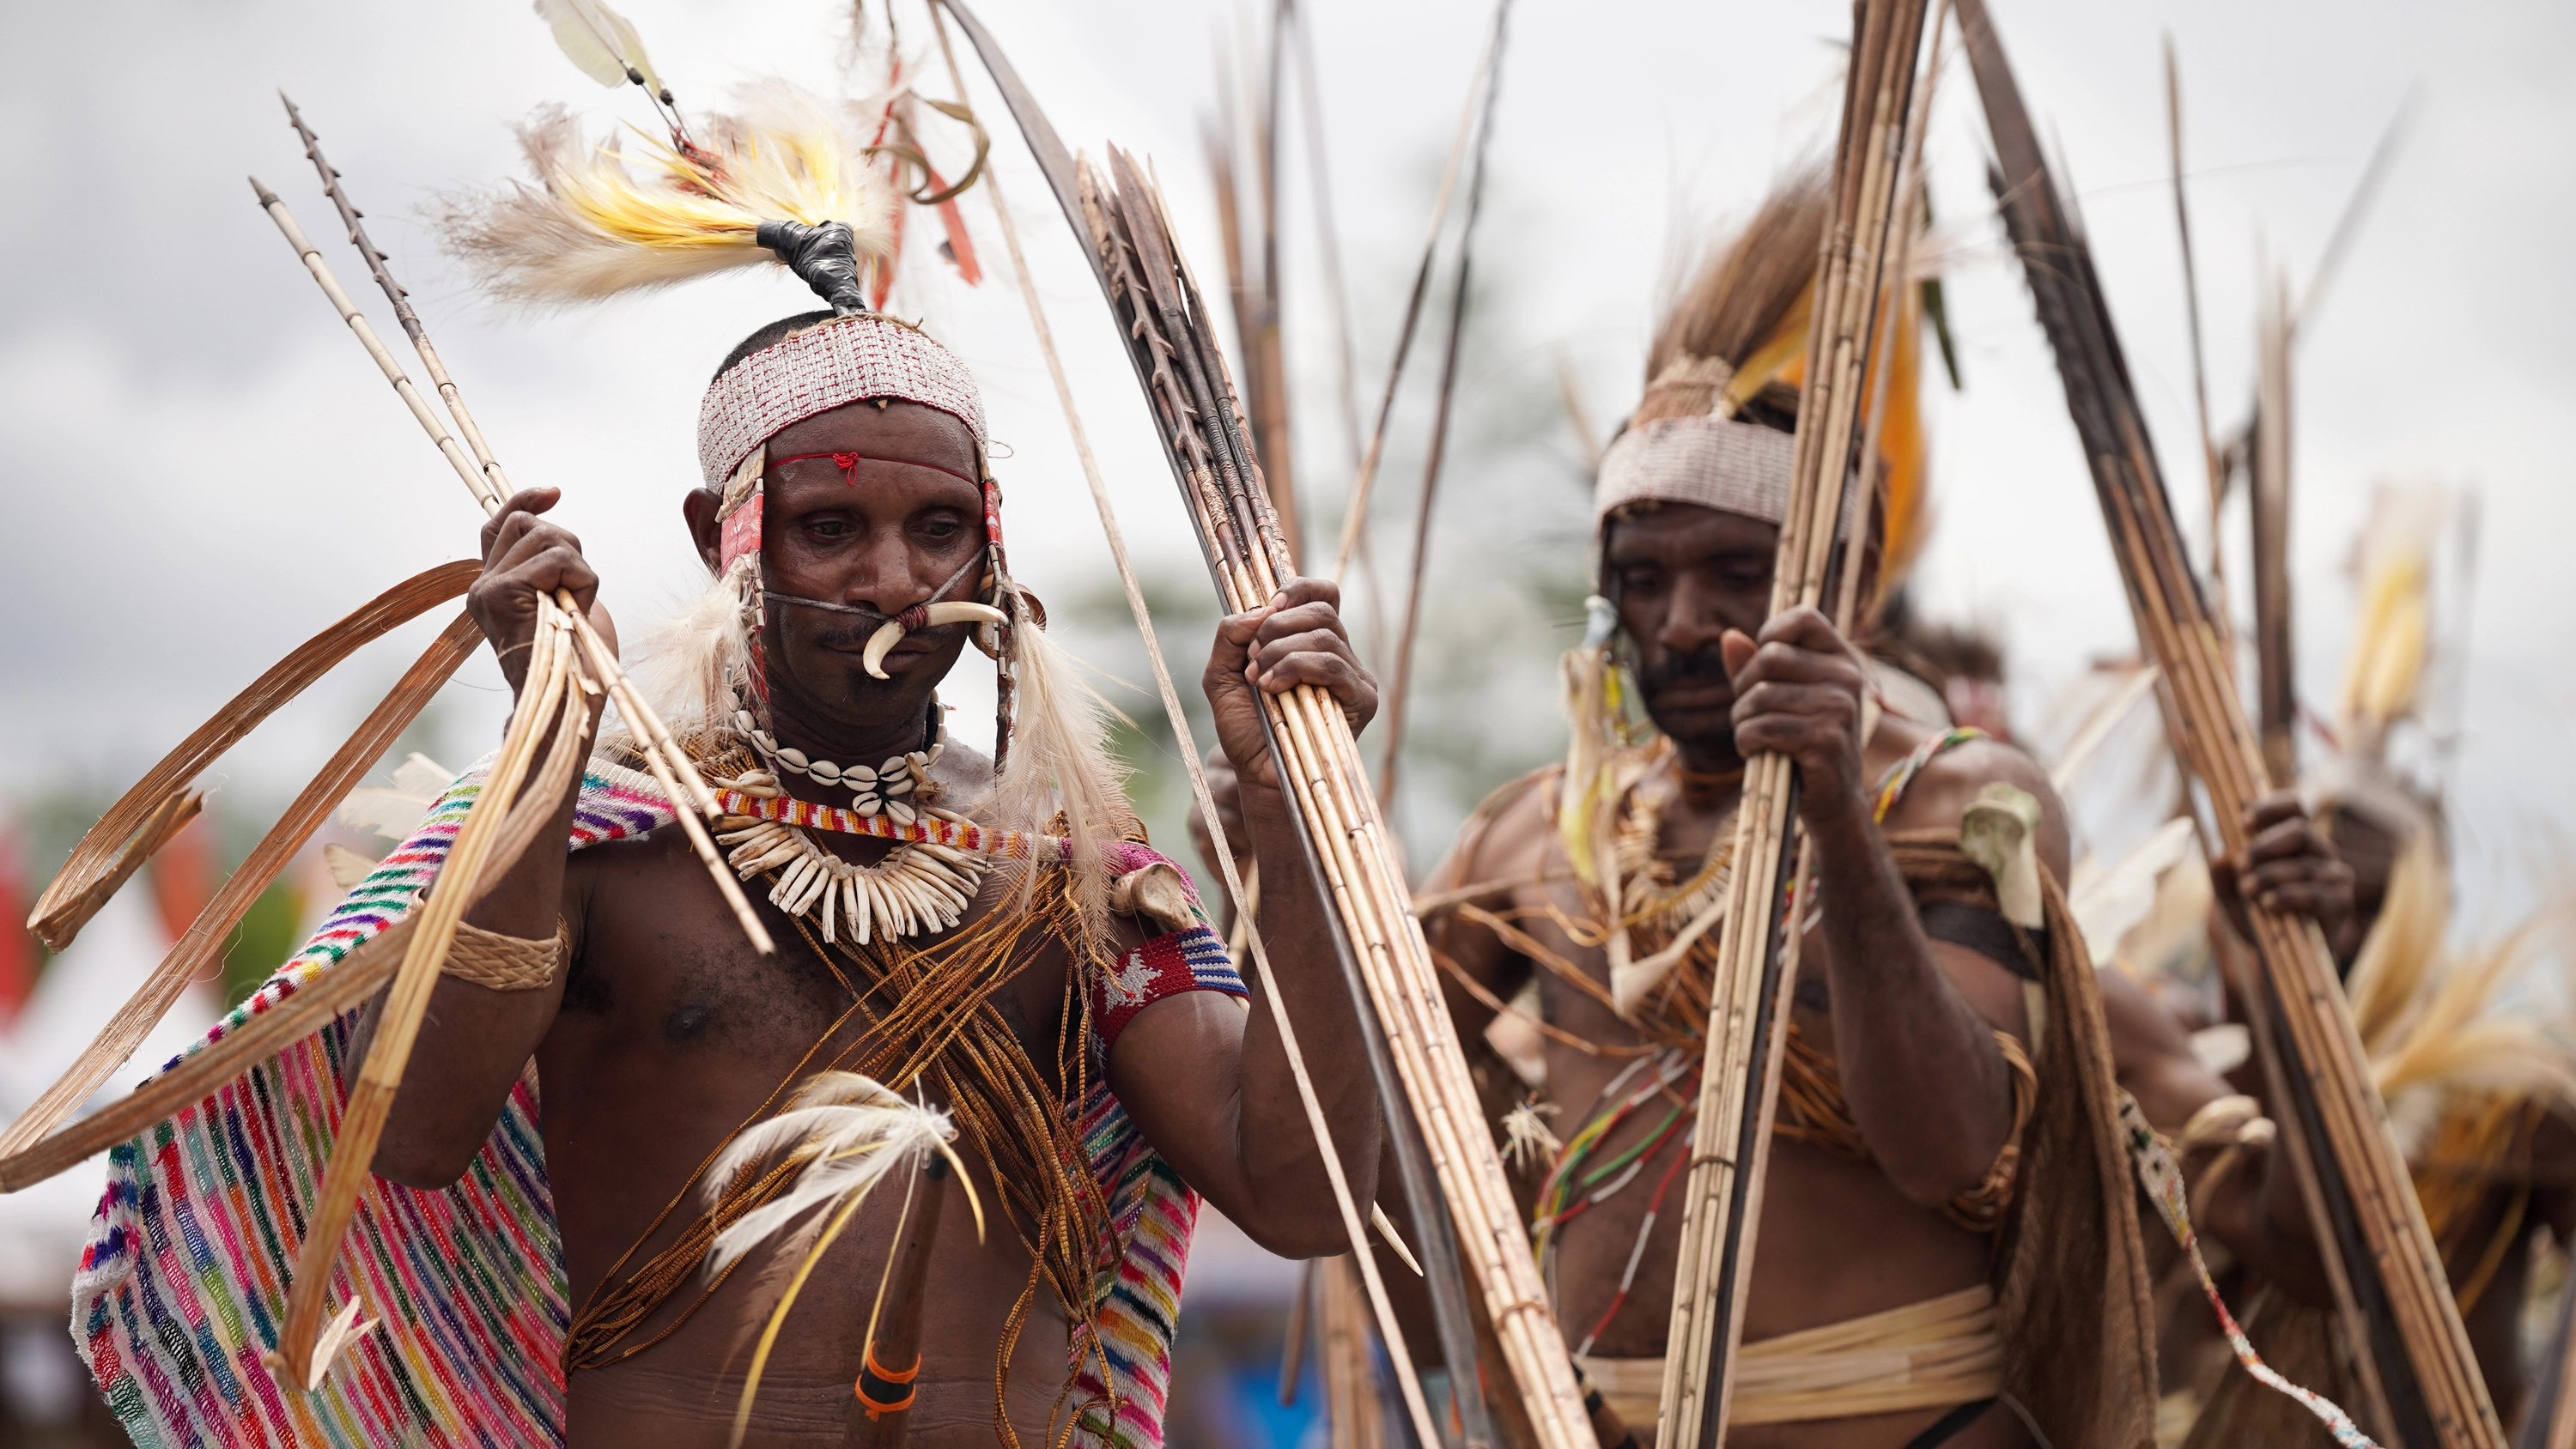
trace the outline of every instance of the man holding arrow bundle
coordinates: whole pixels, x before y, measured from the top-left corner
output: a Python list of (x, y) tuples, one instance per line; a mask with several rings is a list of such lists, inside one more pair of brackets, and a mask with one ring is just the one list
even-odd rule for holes
[[(1574, 741), (1566, 761), (1503, 787), (1474, 815), (1422, 893), (1463, 1036), (1535, 983), (1547, 1100), (1524, 1109), (1515, 1136), (1555, 1143), (1532, 1228), (1578, 1360), (1642, 1445), (1652, 1443), (1681, 1222), (1670, 1193), (1684, 1172), (1744, 760), (1765, 750), (1793, 757), (1817, 872), (1793, 896), (1803, 938), (1727, 1442), (1739, 1446), (2142, 1445), (2150, 1441), (2156, 1380), (2146, 1269), (2100, 991), (2058, 887), (2069, 867), (2065, 818), (2043, 770), (2015, 749), (1931, 716), (1932, 710), (1812, 609), (1765, 617), (1786, 494), (1803, 335), (1826, 198), (1813, 177), (1786, 183), (1704, 271), (1657, 336), (1644, 400), (1604, 457), (1595, 496), (1600, 587), (1590, 641), (1567, 660)], [(2294, 1188), (2257, 1143), (2204, 1211), (2208, 1230), (2291, 1284), (2316, 1279)], [(1895, 380), (1870, 494), (1845, 512), (1871, 528), (1862, 598), (1920, 508), (1908, 311), (1896, 327)], [(2339, 869), (2313, 830), (2283, 819), (2248, 882), (2261, 892), (2330, 901)], [(2153, 1120), (2176, 1129), (2229, 1091), (2187, 1052), (2123, 1049), (2154, 1087)]]
[[(529, 133), (543, 189), (502, 193), (459, 214), (450, 238), (496, 293), (528, 301), (596, 297), (719, 266), (785, 262), (833, 307), (757, 330), (720, 366), (699, 410), (702, 481), (682, 510), (711, 584), (656, 652), (655, 708), (714, 790), (726, 867), (749, 885), (774, 954), (753, 944), (676, 829), (672, 792), (641, 771), (641, 717), (572, 769), (601, 711), (591, 688), (523, 777), (544, 826), (467, 883), (440, 869), (485, 778), (471, 772), (208, 1046), (405, 936), (422, 892), (472, 894), (422, 1016), (381, 994), (112, 1154), (112, 1178), (75, 1290), (75, 1332), (119, 1417), (142, 1443), (766, 1444), (887, 1442), (884, 1415), (930, 1444), (1158, 1444), (1178, 1297), (1202, 1194), (1276, 1253), (1311, 1256), (1346, 1245), (1313, 1125), (1327, 1123), (1357, 1201), (1373, 1197), (1381, 1118), (1324, 913), (1264, 740), (1258, 694), (1319, 686), (1361, 727), (1376, 691), (1348, 648), (1330, 584), (1293, 578), (1263, 607), (1221, 621), (1204, 680), (1220, 741), (1244, 769), (1245, 844), (1269, 869), (1259, 913), (1283, 999), (1246, 990), (1180, 873), (1146, 847), (1104, 747), (1101, 713), (1046, 642), (1044, 611), (1008, 572), (978, 387), (955, 357), (914, 327), (868, 309), (861, 279), (884, 262), (894, 198), (838, 152), (839, 131), (794, 129), (823, 108), (786, 94), (693, 140), (674, 126), (665, 175), (645, 184), (558, 122)], [(516, 691), (561, 680), (551, 601), (564, 597), (608, 632), (578, 539), (545, 518), (557, 494), (529, 488), (493, 514), (468, 605)], [(348, 1080), (417, 1025), (337, 1273), (298, 1264)], [(955, 1136), (966, 1173), (911, 1187), (944, 1194), (935, 1291), (883, 1301), (911, 1197), (867, 1194), (901, 1143)], [(995, 759), (949, 742), (936, 690), (971, 641), (1001, 670)], [(317, 1347), (296, 1345), (286, 1292), (326, 1280), (339, 1313)], [(1307, 1061), (1283, 1043), (1279, 1012), (1307, 1026)]]

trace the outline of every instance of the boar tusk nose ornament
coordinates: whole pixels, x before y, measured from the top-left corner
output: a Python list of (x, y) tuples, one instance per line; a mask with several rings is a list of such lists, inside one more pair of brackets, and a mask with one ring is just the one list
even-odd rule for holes
[(1009, 618), (998, 608), (974, 602), (943, 602), (914, 606), (890, 619), (877, 630), (866, 645), (862, 661), (867, 674), (879, 679), (889, 678), (881, 666), (885, 656), (906, 634), (922, 628), (961, 623), (1003, 625)]

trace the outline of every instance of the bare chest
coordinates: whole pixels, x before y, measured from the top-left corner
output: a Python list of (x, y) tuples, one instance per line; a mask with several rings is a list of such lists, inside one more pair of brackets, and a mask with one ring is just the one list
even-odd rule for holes
[[(804, 1079), (821, 1070), (859, 1071), (938, 1095), (936, 1083), (910, 1080), (930, 1053), (897, 1007), (898, 995), (873, 957), (824, 945), (814, 927), (785, 915), (751, 892), (779, 949), (768, 957), (753, 952), (685, 846), (657, 838), (582, 852), (567, 891), (582, 904), (576, 951), (558, 1018), (538, 1050), (541, 1121), (575, 1303), (635, 1244), (656, 1249), (697, 1213), (705, 1164), (743, 1127), (774, 1113)], [(1049, 1071), (1069, 997), (1065, 953), (1042, 940), (1014, 956), (982, 964), (987, 978), (958, 991), (962, 1011), (989, 1005), (1039, 1073)]]

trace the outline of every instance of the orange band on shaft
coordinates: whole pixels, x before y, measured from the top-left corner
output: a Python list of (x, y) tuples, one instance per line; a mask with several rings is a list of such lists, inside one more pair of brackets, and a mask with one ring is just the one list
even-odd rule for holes
[(875, 1358), (872, 1341), (864, 1350), (863, 1359), (866, 1372), (885, 1382), (896, 1384), (911, 1383), (919, 1376), (921, 1357), (917, 1353), (910, 1367), (899, 1372), (887, 1368)]
[(870, 1380), (892, 1386), (910, 1386), (919, 1375), (921, 1362), (918, 1352), (909, 1367), (900, 1371), (889, 1370), (876, 1359), (872, 1341), (863, 1352), (863, 1371), (855, 1385), (856, 1396), (871, 1423), (883, 1414), (906, 1411), (914, 1404), (919, 1390), (907, 1387), (900, 1401), (888, 1402), (873, 1398), (869, 1391)]

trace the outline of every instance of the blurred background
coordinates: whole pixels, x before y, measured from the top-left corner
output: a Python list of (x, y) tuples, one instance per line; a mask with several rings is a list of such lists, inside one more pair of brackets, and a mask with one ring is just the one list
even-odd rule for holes
[[(441, 194), (522, 174), (510, 127), (541, 101), (645, 123), (636, 95), (585, 81), (521, 3), (405, 7), (209, 0), (0, 8), (0, 95), (20, 201), (0, 244), (0, 489), (15, 545), (0, 590), (0, 1116), (13, 1115), (66, 1064), (436, 625), (426, 620), (370, 647), (234, 751), (208, 779), (208, 811), (59, 958), (14, 927), (86, 824), (168, 747), (287, 649), (402, 576), (474, 551), (476, 513), (253, 204), (245, 171), (280, 191), (348, 282), (360, 281), (272, 92), (285, 87), (320, 132), (514, 477), (557, 486), (631, 642), (703, 583), (680, 525), (700, 388), (735, 339), (811, 300), (784, 275), (745, 273), (587, 312), (512, 316), (467, 291), (427, 224)], [(2253, 398), (2257, 285), (2278, 270), (2303, 298), (2377, 142), (2406, 113), (2376, 196), (2298, 338), (2291, 549), (2302, 699), (2330, 718), (2354, 616), (2353, 545), (2381, 484), (2441, 483), (2475, 505), (2436, 640), (2438, 699), (2402, 764), (2445, 793), (2464, 922), (2526, 909), (2576, 802), (2563, 744), (2576, 699), (2576, 619), (2561, 593), (2576, 493), (2562, 485), (2572, 281), (2558, 257), (2576, 213), (2576, 10), (2538, 3), (2047, 6), (1991, 0), (2031, 105), (2072, 179), (2183, 516), (2203, 529), (2189, 339), (2169, 180), (2162, 42), (2176, 47), (2214, 421), (2232, 432)], [(1523, 0), (1512, 13), (1428, 560), (1397, 820), (1420, 870), (1482, 794), (1562, 749), (1554, 663), (1582, 632), (1589, 457), (1638, 394), (1648, 331), (1679, 277), (1784, 169), (1830, 150), (1848, 16), (1842, 5)], [(1939, 89), (1925, 154), (1957, 376), (1927, 371), (1934, 534), (1906, 594), (1916, 616), (1991, 645), (1997, 677), (1977, 705), (2046, 754), (2136, 647), (2054, 370), (1994, 221), (1973, 86), (1955, 59)], [(1300, 0), (1315, 108), (1292, 67), (1278, 135), (1277, 291), (1304, 559), (1328, 559), (1491, 11), (1480, 3)], [(1013, 560), (1133, 726), (1123, 737), (1157, 843), (1182, 853), (1185, 784), (985, 198), (960, 199), (983, 282), (915, 244), (891, 304), (961, 352), (985, 384)], [(1154, 162), (1202, 280), (1224, 256), (1209, 139), (1231, 137), (1244, 170), (1272, 8), (1186, 0), (990, 1), (978, 8), (1070, 145), (1118, 144)], [(994, 161), (1186, 695), (1214, 620), (1211, 592), (1096, 286), (990, 86), (968, 58), (968, 101), (995, 131)], [(1281, 1338), (1297, 1271), (1212, 1223), (1192, 1264), (1173, 1443), (1294, 1446), (1313, 1431), (1314, 1392), (1279, 1405)], [(0, 1202), (0, 1445), (113, 1442), (63, 1333), (66, 1285), (99, 1175), (87, 1168)], [(769, 75), (854, 94), (848, 6), (626, 0), (684, 107)], [(1385, 670), (1414, 542), (1455, 236), (1398, 403), (1348, 611), (1369, 662)], [(324, 846), (379, 856), (385, 842), (334, 823), (259, 902), (210, 977), (108, 1090), (122, 1091), (280, 962), (335, 896)], [(496, 743), (507, 696), (487, 656), (468, 664), (373, 779), (415, 754), (458, 770)], [(2159, 819), (2151, 713), (2112, 783), (2079, 803), (2079, 853), (2119, 854)], [(988, 744), (992, 687), (971, 655), (951, 690), (960, 736)], [(894, 44), (948, 94), (917, 0), (899, 0)]]

